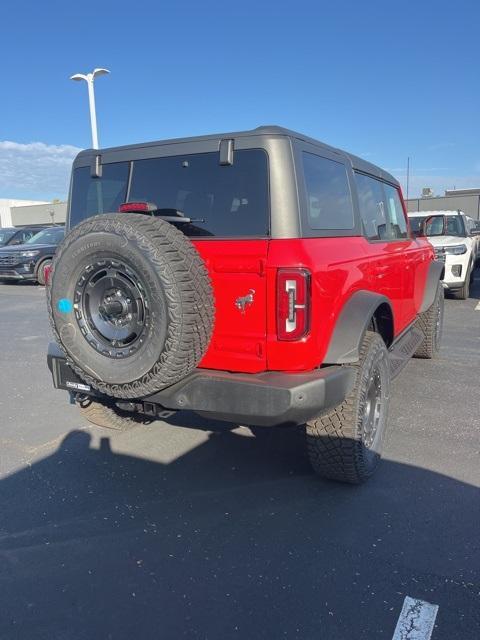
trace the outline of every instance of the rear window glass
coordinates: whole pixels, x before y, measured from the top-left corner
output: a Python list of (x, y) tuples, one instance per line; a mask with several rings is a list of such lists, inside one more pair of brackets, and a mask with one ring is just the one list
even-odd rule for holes
[(307, 212), (310, 229), (321, 230), (348, 230), (354, 228), (354, 218), (350, 191), (346, 169), (344, 165), (335, 161), (309, 153), (303, 152), (303, 163), (307, 197)]
[(178, 222), (178, 228), (188, 235), (195, 236), (238, 237), (255, 237), (269, 235), (269, 204), (267, 154), (261, 150), (236, 150), (232, 166), (219, 165), (219, 156), (217, 152), (155, 158), (107, 165), (103, 165), (102, 178), (91, 179), (89, 167), (76, 169), (73, 177), (70, 220), (70, 227), (94, 213), (117, 211), (120, 204), (127, 201), (153, 203), (161, 213), (170, 216), (176, 212), (192, 222)]
[(119, 205), (126, 201), (129, 171), (130, 166), (128, 162), (102, 165), (102, 178), (91, 178), (90, 167), (82, 167), (74, 170), (71, 194), (70, 215), (69, 225), (73, 227), (86, 218), (99, 213), (118, 211)]

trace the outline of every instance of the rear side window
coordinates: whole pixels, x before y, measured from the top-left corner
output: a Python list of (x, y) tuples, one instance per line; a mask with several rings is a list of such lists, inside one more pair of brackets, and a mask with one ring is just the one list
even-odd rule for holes
[(218, 152), (172, 156), (138, 160), (133, 162), (104, 165), (101, 179), (92, 179), (88, 168), (77, 169), (74, 174), (72, 190), (71, 227), (88, 216), (98, 212), (117, 211), (120, 203), (143, 201), (154, 203), (159, 211), (171, 216), (178, 212), (184, 217), (191, 219), (191, 223), (178, 223), (178, 228), (188, 236), (225, 237), (259, 237), (269, 235), (269, 225), (268, 159), (264, 151), (258, 149), (236, 150), (232, 166), (220, 166)]
[(344, 164), (309, 153), (303, 152), (303, 166), (307, 198), (307, 214), (310, 228), (316, 230), (349, 230), (354, 228), (354, 219), (352, 203), (346, 168)]
[(367, 175), (356, 173), (355, 177), (359, 202), (360, 213), (364, 235), (371, 241), (380, 240), (387, 241), (407, 238), (407, 226), (398, 190), (394, 187)]
[(473, 233), (478, 230), (479, 226), (480, 226), (480, 222), (475, 220), (469, 216), (465, 216), (464, 220), (464, 224), (466, 233), (465, 235), (468, 235)]

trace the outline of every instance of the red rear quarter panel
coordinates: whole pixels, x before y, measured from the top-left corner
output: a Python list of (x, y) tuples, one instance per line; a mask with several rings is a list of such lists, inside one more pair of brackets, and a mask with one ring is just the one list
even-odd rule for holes
[[(372, 246), (362, 237), (331, 238), (323, 238), (276, 240), (271, 241), (268, 260), (267, 362), (269, 370), (283, 370), (296, 371), (316, 368), (323, 362), (338, 318), (346, 302), (357, 290), (369, 290), (387, 296), (391, 303), (394, 316), (394, 334), (398, 334), (406, 324), (403, 317), (404, 295), (401, 279), (401, 270), (387, 270), (381, 280), (372, 271)], [(309, 333), (299, 342), (281, 342), (276, 339), (275, 288), (276, 271), (279, 267), (294, 266), (307, 268), (311, 273), (311, 321)], [(382, 261), (382, 255), (391, 251), (391, 247), (379, 244), (374, 250), (377, 261)], [(388, 292), (397, 292), (389, 297)]]

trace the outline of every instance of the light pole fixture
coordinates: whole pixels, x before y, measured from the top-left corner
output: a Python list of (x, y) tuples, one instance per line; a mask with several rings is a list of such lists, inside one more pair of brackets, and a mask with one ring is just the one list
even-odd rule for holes
[(102, 68), (95, 68), (92, 73), (84, 74), (75, 74), (70, 77), (71, 80), (78, 81), (84, 80), (87, 84), (88, 90), (90, 115), (92, 138), (92, 144), (94, 149), (99, 149), (98, 136), (94, 90), (94, 79), (98, 76), (109, 74), (109, 70)]

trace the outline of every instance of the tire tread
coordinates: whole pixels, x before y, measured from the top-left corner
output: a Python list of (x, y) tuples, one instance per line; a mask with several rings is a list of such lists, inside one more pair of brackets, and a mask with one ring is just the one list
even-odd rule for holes
[(377, 463), (372, 467), (366, 464), (362, 451), (363, 446), (359, 429), (358, 408), (362, 369), (364, 363), (373, 350), (381, 348), (386, 350), (385, 344), (379, 335), (371, 331), (367, 331), (361, 347), (359, 362), (355, 366), (357, 370), (355, 384), (353, 389), (342, 403), (327, 413), (306, 423), (307, 450), (310, 462), (315, 472), (323, 477), (333, 480), (353, 484), (360, 484), (373, 474)]
[(414, 354), (414, 358), (431, 359), (437, 355), (437, 350), (435, 342), (436, 320), (436, 310), (439, 303), (439, 296), (444, 295), (441, 283), (439, 283), (434, 301), (428, 310), (418, 315), (415, 324), (418, 329), (424, 334), (424, 339), (422, 343), (417, 349)]

